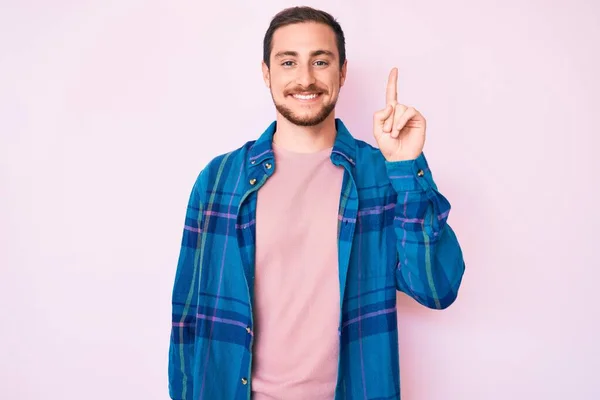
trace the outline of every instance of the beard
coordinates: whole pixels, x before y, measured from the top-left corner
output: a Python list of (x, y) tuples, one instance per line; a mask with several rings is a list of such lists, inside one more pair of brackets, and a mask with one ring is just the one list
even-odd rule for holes
[[(323, 105), (317, 113), (301, 116), (294, 113), (290, 108), (283, 104), (277, 103), (271, 90), (271, 95), (275, 106), (278, 112), (287, 120), (291, 123), (298, 126), (309, 127), (319, 125), (328, 118), (335, 108), (336, 104), (335, 98), (331, 103)], [(316, 90), (316, 88), (311, 86), (305, 91), (320, 91), (323, 95), (326, 93), (321, 90)], [(289, 93), (285, 93), (286, 97)], [(302, 93), (302, 90), (298, 91)]]

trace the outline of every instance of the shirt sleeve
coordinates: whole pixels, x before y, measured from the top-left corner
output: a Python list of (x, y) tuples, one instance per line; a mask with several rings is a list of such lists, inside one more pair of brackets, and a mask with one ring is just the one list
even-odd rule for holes
[(202, 199), (204, 175), (201, 173), (193, 187), (188, 201), (178, 259), (172, 293), (171, 331), (169, 348), (168, 371), (169, 394), (172, 400), (184, 400), (192, 398), (193, 390), (193, 378), (194, 352), (196, 333), (197, 295), (198, 290), (200, 253), (201, 253), (203, 205)]
[(443, 309), (451, 305), (456, 298), (465, 268), (462, 250), (455, 234), (447, 222), (451, 207), (449, 202), (438, 190), (431, 173), (425, 156), (422, 152), (417, 159), (406, 161), (386, 162), (387, 173), (392, 186), (397, 195), (397, 200), (395, 208), (394, 229), (396, 234), (397, 260), (395, 273), (397, 289), (405, 293), (423, 305), (435, 309)]

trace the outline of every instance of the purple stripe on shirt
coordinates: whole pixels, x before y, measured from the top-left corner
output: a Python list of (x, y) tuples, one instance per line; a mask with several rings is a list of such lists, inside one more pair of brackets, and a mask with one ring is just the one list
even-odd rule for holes
[(200, 233), (201, 231), (201, 229), (186, 225), (184, 227), (185, 230), (193, 232)]
[(400, 221), (404, 224), (405, 223), (417, 223), (421, 224), (425, 221), (423, 219), (415, 218), (408, 218), (397, 216), (395, 216), (394, 219), (398, 221)]
[(353, 165), (355, 165), (355, 162), (345, 154), (339, 151), (333, 149), (332, 154), (334, 153), (342, 155), (345, 159)]
[(228, 212), (229, 213), (225, 213), (209, 210), (208, 210), (204, 212), (204, 215), (209, 216), (213, 216), (225, 218), (230, 219), (236, 219), (237, 217), (236, 215)]
[(367, 215), (372, 215), (379, 214), (383, 213), (383, 212), (394, 208), (396, 204), (394, 203), (390, 203), (384, 206), (378, 206), (366, 209), (363, 210), (358, 212), (359, 217), (360, 216)]
[(246, 229), (255, 224), (256, 222), (257, 221), (253, 220), (249, 222), (244, 224), (236, 224), (236, 229)]
[(217, 322), (232, 325), (241, 327), (245, 329), (247, 327), (246, 324), (242, 323), (242, 322), (230, 319), (216, 317), (212, 316), (208, 316), (204, 314), (197, 314), (197, 319), (202, 319), (209, 320), (213, 322)]
[(272, 153), (274, 151), (270, 150), (268, 150), (264, 151), (264, 152), (257, 155), (253, 157), (250, 157), (250, 160), (254, 160), (261, 157), (262, 156), (268, 153)]
[[(408, 218), (397, 216), (395, 216), (394, 219), (402, 222), (403, 223), (417, 223), (421, 224), (424, 223), (424, 219), (416, 218)], [(437, 218), (438, 220), (442, 220), (448, 216), (450, 212), (445, 212), (443, 213), (438, 215)]]
[[(415, 176), (413, 175), (392, 175), (388, 177), (390, 178), (388, 179), (402, 179), (415, 178)], [(429, 172), (429, 168), (427, 168), (422, 171), (426, 172)]]
[(351, 218), (345, 217), (342, 215), (338, 215), (338, 220), (343, 222), (350, 223), (356, 223), (356, 219), (355, 218)]
[(347, 321), (343, 324), (342, 328), (346, 328), (349, 324), (355, 323), (367, 318), (376, 317), (376, 316), (388, 314), (396, 311), (396, 307), (386, 309), (372, 312), (364, 314)]

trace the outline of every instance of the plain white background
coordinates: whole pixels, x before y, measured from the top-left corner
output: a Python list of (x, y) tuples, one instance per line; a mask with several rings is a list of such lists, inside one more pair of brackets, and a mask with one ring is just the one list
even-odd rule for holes
[[(167, 357), (170, 323), (170, 298), (188, 194), (199, 170), (213, 157), (256, 138), (275, 117), (270, 97), (261, 79), (262, 39), (271, 17), (291, 1), (244, 2), (146, 1), (1, 1), (0, 6), (0, 398), (24, 400), (167, 399)], [(337, 112), (357, 137), (371, 142), (371, 115), (384, 105), (385, 84), (390, 67), (400, 67), (399, 101), (417, 107), (428, 120), (427, 154), (438, 186), (453, 204), (450, 220), (463, 246), (468, 269), (456, 304), (442, 312), (427, 310), (399, 294), (402, 391), (405, 400), (595, 399), (599, 398), (598, 294), (598, 177), (600, 5), (591, 1), (461, 1), (376, 1), (370, 2), (308, 1), (336, 15), (346, 32), (349, 70)]]

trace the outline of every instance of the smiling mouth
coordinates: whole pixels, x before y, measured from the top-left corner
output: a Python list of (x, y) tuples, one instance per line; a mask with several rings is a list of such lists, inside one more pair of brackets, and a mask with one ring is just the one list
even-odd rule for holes
[(295, 93), (297, 94), (292, 94), (292, 98), (293, 97), (298, 100), (305, 101), (309, 101), (314, 100), (322, 95), (320, 94), (322, 93), (311, 93), (305, 94)]

